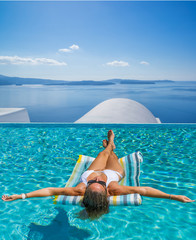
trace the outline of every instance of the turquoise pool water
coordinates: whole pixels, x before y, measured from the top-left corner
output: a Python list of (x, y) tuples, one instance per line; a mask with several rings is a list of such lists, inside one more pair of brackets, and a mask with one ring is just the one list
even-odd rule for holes
[[(63, 124), (0, 124), (0, 172), (1, 194), (10, 194), (27, 192), (46, 187), (63, 187), (70, 176), (79, 154), (89, 155), (94, 157), (103, 149), (101, 141), (106, 138), (108, 129), (113, 129), (116, 136), (116, 154), (120, 157), (135, 151), (142, 151), (144, 158), (140, 178), (141, 185), (154, 187), (171, 194), (182, 194), (194, 199), (196, 191), (195, 167), (196, 151), (196, 125), (163, 125), (85, 125)], [(70, 206), (54, 205), (50, 197), (6, 202), (0, 201), (0, 239), (5, 240), (26, 239), (39, 240), (89, 239), (175, 239), (194, 239), (196, 233), (195, 226), (196, 218), (195, 203), (182, 203), (164, 199), (144, 198), (142, 206), (116, 207), (110, 207), (110, 213), (94, 221), (80, 219), (76, 215), (83, 209), (78, 206)]]

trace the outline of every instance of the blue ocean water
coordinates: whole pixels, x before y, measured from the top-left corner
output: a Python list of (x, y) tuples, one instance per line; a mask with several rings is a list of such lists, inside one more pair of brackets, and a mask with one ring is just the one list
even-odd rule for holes
[(155, 117), (159, 117), (163, 123), (196, 123), (196, 81), (192, 82), (162, 82), (154, 84), (121, 84), (105, 86), (54, 86), (34, 85), (12, 86), (0, 86), (0, 107), (24, 107), (28, 110), (31, 122), (74, 122), (102, 101), (112, 98), (128, 98), (139, 102), (148, 108), (153, 113)]
[[(95, 157), (102, 149), (102, 139), (106, 138), (108, 129), (113, 129), (115, 134), (116, 154), (120, 157), (139, 150), (143, 153), (144, 159), (141, 171), (140, 180), (141, 186), (150, 186), (171, 194), (186, 195), (195, 200), (195, 188), (196, 184), (195, 173), (196, 145), (196, 125), (191, 124), (165, 125), (88, 125), (61, 124), (0, 124), (0, 174), (1, 194), (9, 194), (27, 192), (46, 187), (63, 187), (70, 176), (79, 154), (89, 155)], [(159, 199), (144, 197), (142, 206), (110, 207), (110, 212), (97, 220), (91, 221), (87, 219), (83, 220), (77, 217), (82, 208), (78, 206), (72, 206), (54, 205), (52, 199), (48, 197), (6, 202), (0, 201), (0, 240), (27, 239), (31, 240), (104, 239), (148, 239), (152, 240), (183, 239), (194, 239), (196, 232), (195, 224), (196, 220), (195, 209), (196, 203), (182, 203), (165, 199)]]

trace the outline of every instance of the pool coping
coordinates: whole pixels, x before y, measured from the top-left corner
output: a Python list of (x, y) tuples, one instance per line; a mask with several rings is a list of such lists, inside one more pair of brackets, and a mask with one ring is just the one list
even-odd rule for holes
[(70, 127), (95, 127), (133, 127), (137, 128), (144, 127), (154, 128), (155, 127), (159, 128), (170, 127), (192, 127), (196, 128), (196, 123), (161, 123), (163, 124), (155, 123), (135, 124), (130, 124), (110, 123), (80, 123), (60, 122), (41, 122), (21, 123), (16, 123), (10, 122), (12, 123), (7, 122), (5, 123), (0, 123), (0, 127), (18, 127), (16, 128), (23, 127)]

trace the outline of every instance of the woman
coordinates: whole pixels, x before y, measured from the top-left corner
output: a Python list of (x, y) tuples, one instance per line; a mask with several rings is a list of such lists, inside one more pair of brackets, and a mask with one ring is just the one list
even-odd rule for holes
[(88, 170), (83, 173), (81, 177), (81, 181), (76, 187), (56, 188), (46, 188), (24, 194), (7, 196), (5, 195), (2, 196), (2, 200), (7, 201), (11, 201), (21, 199), (36, 197), (43, 197), (55, 195), (61, 195), (84, 196), (83, 203), (89, 216), (97, 216), (104, 213), (108, 213), (108, 207), (109, 205), (107, 197), (109, 196), (130, 194), (133, 193), (137, 193), (143, 196), (153, 197), (158, 198), (164, 198), (178, 201), (183, 202), (192, 202), (194, 201), (185, 196), (179, 195), (171, 195), (150, 187), (143, 187), (121, 186), (117, 183), (124, 177), (124, 172), (123, 168), (119, 165), (118, 159), (116, 155), (113, 151), (115, 149), (114, 138), (114, 134), (111, 129), (108, 133), (108, 141), (103, 139), (103, 145), (106, 149), (100, 152), (96, 158), (92, 163), (88, 169)]

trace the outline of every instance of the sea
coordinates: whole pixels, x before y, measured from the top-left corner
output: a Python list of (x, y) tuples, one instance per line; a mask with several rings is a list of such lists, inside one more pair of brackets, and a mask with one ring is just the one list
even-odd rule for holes
[(90, 85), (18, 85), (8, 85), (0, 86), (0, 108), (27, 108), (31, 122), (60, 122), (71, 123), (77, 120), (101, 102), (113, 98), (127, 98), (137, 101), (142, 104), (152, 112), (154, 116), (159, 118), (162, 123), (196, 123), (196, 81), (186, 81), (164, 82), (159, 81), (154, 84), (121, 84), (96, 86)]

